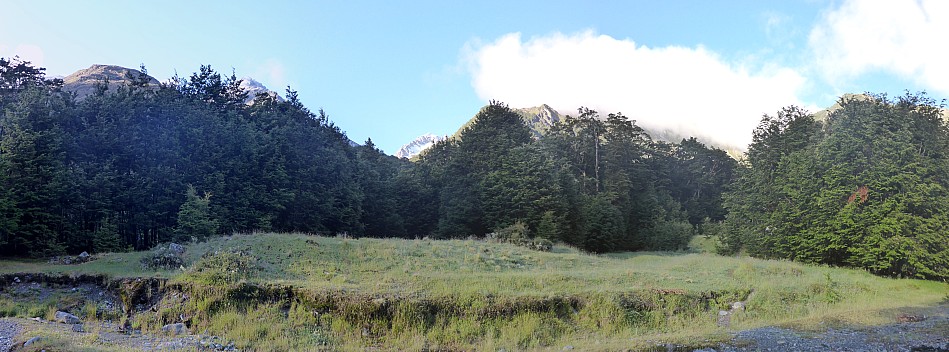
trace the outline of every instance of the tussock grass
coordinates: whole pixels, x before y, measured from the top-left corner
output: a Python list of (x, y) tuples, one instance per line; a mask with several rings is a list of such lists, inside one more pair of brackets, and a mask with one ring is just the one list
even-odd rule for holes
[[(112, 259), (105, 263), (90, 262), (65, 268), (48, 264), (0, 262), (0, 272), (34, 271), (38, 272), (169, 278), (157, 309), (133, 316), (132, 326), (151, 332), (184, 318), (193, 331), (208, 331), (236, 342), (239, 348), (255, 350), (412, 350), (435, 349), (464, 350), (557, 350), (569, 344), (583, 350), (654, 348), (657, 344), (676, 343), (699, 347), (729, 337), (727, 331), (773, 325), (813, 329), (835, 324), (870, 325), (894, 321), (896, 312), (941, 305), (949, 293), (949, 284), (935, 282), (879, 278), (863, 271), (748, 258), (723, 257), (707, 253), (642, 252), (590, 255), (569, 247), (555, 246), (551, 252), (538, 252), (511, 245), (468, 240), (420, 240), (332, 238), (292, 234), (235, 235), (189, 246), (184, 255), (188, 269), (146, 272), (139, 266), (140, 253), (117, 253), (101, 257)], [(717, 325), (717, 313), (737, 301), (745, 301), (746, 309), (732, 314), (729, 328)], [(0, 299), (0, 312), (37, 308), (12, 307), (8, 300)]]

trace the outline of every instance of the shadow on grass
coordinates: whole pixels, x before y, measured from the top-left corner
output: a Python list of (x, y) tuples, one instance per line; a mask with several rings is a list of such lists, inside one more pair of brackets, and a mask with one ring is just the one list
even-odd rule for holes
[(688, 255), (693, 254), (697, 254), (697, 252), (687, 251), (644, 251), (640, 252), (617, 252), (605, 253), (601, 255), (608, 258), (621, 259), (629, 259), (641, 257), (676, 257)]

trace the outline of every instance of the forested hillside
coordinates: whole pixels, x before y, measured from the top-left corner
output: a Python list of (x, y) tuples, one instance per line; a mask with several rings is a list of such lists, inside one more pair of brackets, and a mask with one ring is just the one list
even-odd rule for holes
[(559, 120), (541, 135), (533, 134), (516, 111), (497, 101), (486, 106), (454, 137), (438, 142), (412, 162), (383, 154), (368, 140), (357, 146), (321, 111), (309, 111), (288, 87), (285, 101), (272, 94), (258, 94), (250, 103), (241, 82), (202, 65), (197, 73), (158, 84), (143, 71), (131, 71), (122, 85), (103, 81), (85, 98), (63, 90), (63, 81), (47, 79), (43, 70), (17, 59), (2, 59), (0, 71), (0, 255), (38, 257), (85, 251), (99, 252), (149, 248), (161, 242), (200, 240), (216, 235), (260, 231), (295, 232), (348, 236), (457, 238), (490, 236), (501, 241), (545, 247), (543, 243), (564, 242), (590, 252), (684, 249), (694, 234), (718, 235), (722, 241), (721, 252), (863, 268), (878, 274), (943, 280), (949, 277), (949, 136), (940, 105), (922, 95), (844, 97), (835, 110), (820, 118), (794, 106), (764, 117), (742, 162), (690, 138), (676, 143), (658, 142), (620, 113), (603, 116), (585, 107)]
[(424, 237), (453, 238), (483, 235), (510, 227), (516, 236), (560, 240), (597, 252), (631, 249), (679, 249), (685, 247), (693, 223), (724, 218), (719, 191), (730, 179), (735, 162), (720, 151), (708, 149), (693, 140), (679, 146), (651, 141), (639, 128), (618, 114), (602, 122), (589, 109), (557, 126), (547, 136), (536, 141), (516, 113), (501, 103), (493, 103), (479, 112), (477, 122), (454, 139), (441, 143), (416, 164), (384, 154), (369, 141), (355, 147), (323, 111), (310, 112), (289, 89), (285, 102), (264, 94), (248, 105), (239, 79), (223, 76), (206, 66), (187, 78), (176, 77), (158, 86), (143, 72), (133, 70), (125, 85), (103, 82), (94, 93), (80, 99), (62, 89), (62, 81), (46, 79), (43, 69), (15, 59), (1, 61), (2, 78), (0, 134), (0, 255), (44, 256), (85, 251), (97, 252), (148, 248), (158, 243), (255, 230), (383, 237)]

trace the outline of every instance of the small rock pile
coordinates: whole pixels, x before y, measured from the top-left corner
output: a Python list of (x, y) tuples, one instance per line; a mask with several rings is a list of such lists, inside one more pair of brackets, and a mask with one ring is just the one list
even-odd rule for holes
[(85, 263), (97, 259), (85, 251), (76, 256), (58, 256), (50, 258), (49, 262), (50, 264), (67, 265), (72, 265)]

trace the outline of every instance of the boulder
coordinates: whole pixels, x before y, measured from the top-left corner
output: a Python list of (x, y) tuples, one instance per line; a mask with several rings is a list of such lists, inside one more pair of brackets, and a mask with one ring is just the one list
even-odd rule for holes
[(81, 323), (81, 319), (78, 317), (69, 313), (61, 311), (57, 311), (55, 314), (55, 321), (62, 323), (69, 324), (76, 324)]
[(717, 325), (723, 327), (730, 327), (731, 313), (730, 311), (720, 310), (718, 314), (717, 321)]
[(188, 334), (188, 328), (182, 323), (177, 323), (173, 324), (167, 324), (162, 327), (162, 332), (166, 334), (173, 335), (177, 335)]
[(184, 253), (185, 251), (185, 247), (179, 244), (175, 243), (171, 243), (168, 245), (168, 249), (172, 252), (179, 255)]
[(733, 303), (731, 308), (732, 308), (733, 311), (744, 311), (745, 309), (745, 303), (740, 301)]
[(23, 345), (23, 347), (27, 347), (42, 340), (42, 338), (38, 336), (36, 337), (30, 338), (30, 339), (26, 341)]

